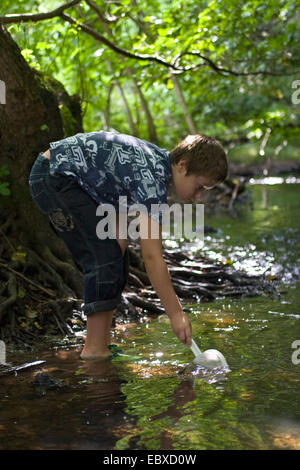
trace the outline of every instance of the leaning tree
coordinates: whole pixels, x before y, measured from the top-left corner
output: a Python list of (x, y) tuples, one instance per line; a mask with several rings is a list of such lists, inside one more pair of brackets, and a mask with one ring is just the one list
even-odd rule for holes
[(0, 326), (7, 325), (14, 331), (18, 316), (26, 315), (26, 309), (30, 311), (29, 299), (26, 294), (31, 290), (31, 299), (43, 292), (51, 299), (81, 296), (81, 274), (71, 260), (69, 252), (33, 203), (29, 191), (28, 181), (30, 170), (38, 153), (48, 148), (50, 142), (64, 137), (65, 131), (63, 116), (67, 114), (72, 123), (72, 131), (77, 132), (82, 130), (79, 100), (75, 96), (69, 97), (61, 84), (30, 67), (24, 59), (18, 47), (4, 27), (0, 27), (0, 78), (2, 82), (2, 98), (0, 106), (0, 199), (1, 203), (0, 224)]

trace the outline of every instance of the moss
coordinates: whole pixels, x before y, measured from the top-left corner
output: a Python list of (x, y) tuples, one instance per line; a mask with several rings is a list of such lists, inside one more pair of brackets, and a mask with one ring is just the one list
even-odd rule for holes
[(59, 105), (60, 112), (63, 124), (64, 131), (65, 137), (74, 135), (77, 131), (77, 122), (70, 110), (66, 105), (62, 104), (63, 105)]
[(53, 92), (57, 95), (60, 93), (66, 93), (66, 92), (63, 85), (57, 80), (51, 76), (44, 72), (36, 70), (34, 70), (36, 78), (40, 87), (46, 89), (48, 92), (53, 93)]
[(82, 131), (83, 133), (80, 100), (77, 95), (70, 96), (65, 89), (62, 83), (46, 73), (40, 71), (36, 71), (36, 79), (39, 83), (40, 88), (42, 91), (44, 99), (47, 103), (47, 95), (51, 96), (55, 95), (58, 104), (63, 125), (64, 134), (66, 137)]

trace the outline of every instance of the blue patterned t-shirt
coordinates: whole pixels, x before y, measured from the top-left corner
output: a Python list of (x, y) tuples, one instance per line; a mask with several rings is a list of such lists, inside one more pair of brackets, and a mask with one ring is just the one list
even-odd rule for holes
[(167, 197), (168, 187), (172, 174), (169, 152), (153, 144), (129, 135), (100, 131), (101, 132), (80, 133), (56, 142), (50, 142), (50, 174), (61, 174), (74, 176), (81, 187), (98, 203), (111, 203), (118, 212), (119, 204), (119, 196), (127, 196), (127, 207), (133, 204), (142, 204), (146, 206), (148, 215), (161, 223), (161, 211), (152, 210), (151, 205), (167, 204)]

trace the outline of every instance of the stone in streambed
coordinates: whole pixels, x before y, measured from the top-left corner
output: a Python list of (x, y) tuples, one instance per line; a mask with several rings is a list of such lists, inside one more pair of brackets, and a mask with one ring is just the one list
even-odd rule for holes
[(48, 390), (61, 390), (67, 387), (67, 386), (64, 381), (63, 381), (52, 376), (46, 373), (42, 372), (43, 373), (38, 373), (35, 377), (32, 383), (38, 396), (44, 396)]

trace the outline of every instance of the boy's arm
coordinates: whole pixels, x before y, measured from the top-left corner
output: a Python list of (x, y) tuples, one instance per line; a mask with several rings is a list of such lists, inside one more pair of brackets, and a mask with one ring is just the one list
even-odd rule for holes
[[(191, 338), (192, 334), (190, 321), (183, 311), (181, 305), (172, 285), (168, 269), (162, 255), (162, 250), (161, 227), (157, 222), (149, 217), (144, 213), (140, 211), (140, 231), (141, 249), (147, 273), (154, 289), (159, 297), (168, 317), (170, 318), (172, 328), (174, 332), (181, 341), (191, 347)], [(154, 229), (154, 233), (158, 234), (159, 238), (151, 238), (151, 224)]]

